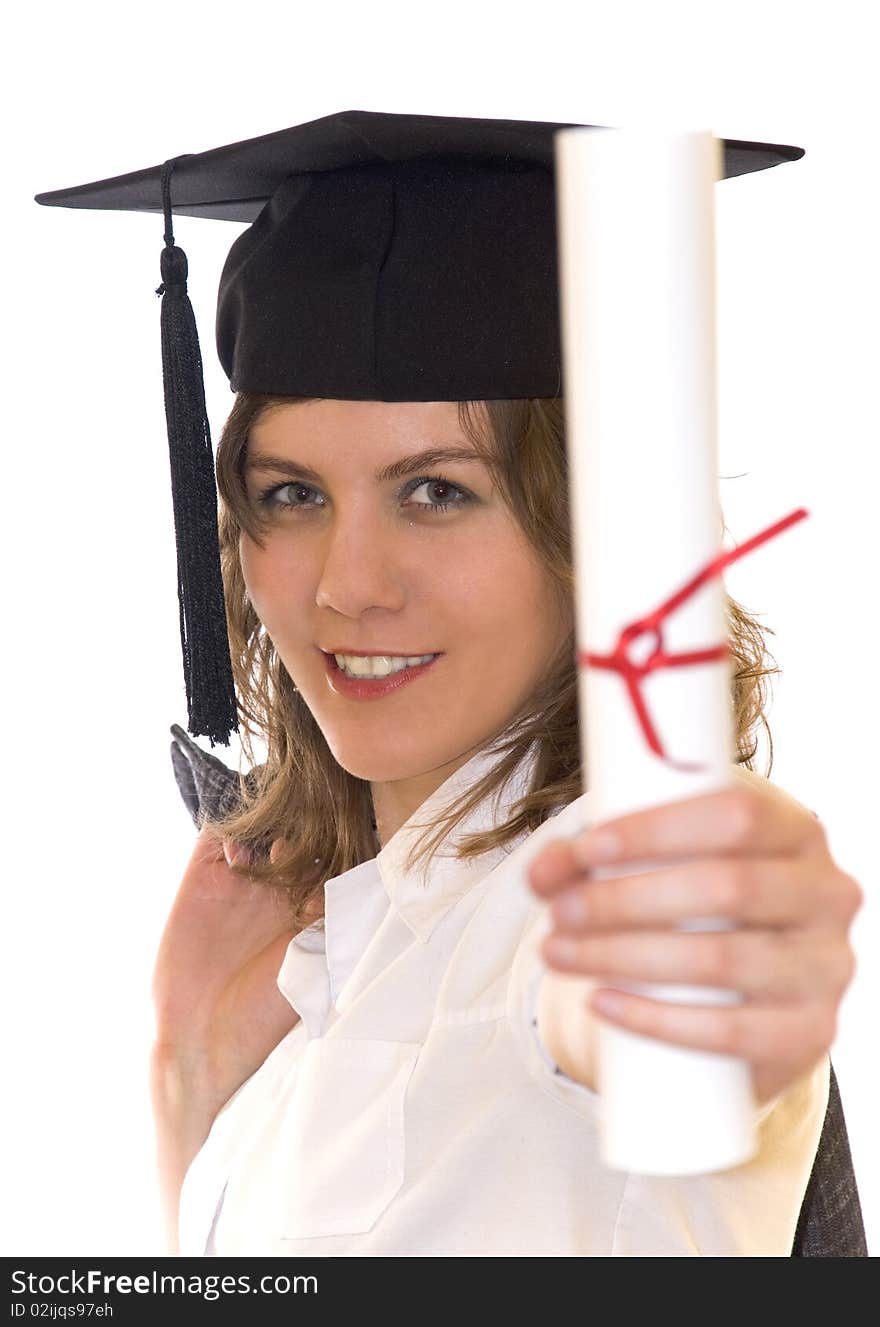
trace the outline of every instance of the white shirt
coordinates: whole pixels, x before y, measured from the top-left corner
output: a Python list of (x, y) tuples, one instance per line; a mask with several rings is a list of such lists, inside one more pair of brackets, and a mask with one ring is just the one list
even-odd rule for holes
[[(479, 753), (449, 778), (372, 859), (325, 883), (325, 931), (316, 922), (290, 941), (277, 984), (302, 1019), (226, 1103), (185, 1176), (180, 1203), (181, 1255), (418, 1256), (789, 1256), (828, 1101), (829, 1058), (758, 1112), (760, 1150), (750, 1162), (725, 1171), (683, 1178), (651, 1177), (608, 1169), (599, 1159), (599, 1095), (557, 1070), (539, 1036), (536, 1017), (538, 983), (546, 969), (538, 949), (549, 928), (549, 909), (529, 889), (524, 869), (547, 839), (572, 836), (589, 825), (588, 792), (512, 844), (467, 863), (436, 854), (426, 875), (404, 872), (403, 861), (421, 820), (483, 774), (497, 758)], [(503, 788), (495, 809), (483, 804), (455, 830), (458, 836), (507, 818), (505, 810), (527, 790), (532, 753)]]

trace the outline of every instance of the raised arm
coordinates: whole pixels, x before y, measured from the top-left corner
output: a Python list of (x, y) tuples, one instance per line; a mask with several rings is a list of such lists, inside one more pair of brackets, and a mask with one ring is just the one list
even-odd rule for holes
[(154, 971), (155, 1036), (151, 1051), (150, 1075), (162, 1206), (169, 1253), (179, 1252), (178, 1211), (181, 1188), (187, 1169), (204, 1142), (219, 1110), (297, 1022), (299, 1017), (279, 991), (276, 980), (287, 946), (294, 933), (283, 893), (232, 872), (221, 848), (199, 835), (161, 938)]

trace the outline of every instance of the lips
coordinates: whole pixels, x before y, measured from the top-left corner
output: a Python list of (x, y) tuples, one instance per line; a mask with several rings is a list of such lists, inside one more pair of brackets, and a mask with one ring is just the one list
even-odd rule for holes
[[(325, 665), (331, 689), (338, 694), (354, 700), (380, 699), (421, 678), (437, 666), (443, 654), (438, 654), (427, 663), (404, 668), (385, 677), (375, 678), (358, 678), (350, 677), (340, 669), (334, 657), (334, 653), (353, 653), (349, 651), (340, 651), (331, 653), (325, 652)], [(360, 652), (360, 657), (376, 657)]]

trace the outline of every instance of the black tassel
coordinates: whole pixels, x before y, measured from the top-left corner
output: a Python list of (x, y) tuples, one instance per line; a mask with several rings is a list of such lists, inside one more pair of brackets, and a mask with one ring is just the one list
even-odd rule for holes
[(161, 329), (163, 376), (177, 551), (180, 626), (190, 734), (208, 736), (212, 746), (218, 742), (228, 746), (230, 733), (238, 729), (237, 713), (221, 571), (217, 517), (217, 495), (209, 423), (207, 418), (201, 357), (194, 314), (187, 293), (187, 261), (185, 253), (174, 245), (169, 192), (174, 158), (163, 165), (162, 188), (166, 246), (161, 255)]

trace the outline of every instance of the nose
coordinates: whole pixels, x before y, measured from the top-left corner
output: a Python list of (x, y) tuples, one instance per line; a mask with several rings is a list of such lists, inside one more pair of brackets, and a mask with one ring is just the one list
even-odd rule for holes
[(316, 606), (333, 610), (347, 617), (356, 618), (371, 608), (381, 608), (391, 611), (399, 610), (406, 602), (402, 571), (403, 561), (397, 535), (378, 516), (368, 513), (358, 504), (346, 513), (340, 511), (328, 528), (319, 564), (319, 574), (316, 592)]

